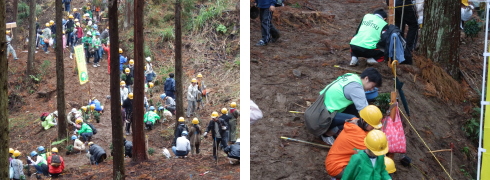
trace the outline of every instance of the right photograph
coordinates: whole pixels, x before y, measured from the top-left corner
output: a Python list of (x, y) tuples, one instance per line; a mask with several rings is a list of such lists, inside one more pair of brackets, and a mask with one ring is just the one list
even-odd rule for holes
[(488, 13), (485, 3), (462, 1), (387, 0), (343, 1), (300, 0), (250, 0), (250, 96), (251, 100), (250, 153), (250, 179), (329, 179), (333, 180), (424, 179), (485, 179), (486, 174), (479, 175), (488, 160), (482, 150), (484, 109), (480, 106), (485, 98), (486, 57), (482, 50), (487, 48), (485, 23)]

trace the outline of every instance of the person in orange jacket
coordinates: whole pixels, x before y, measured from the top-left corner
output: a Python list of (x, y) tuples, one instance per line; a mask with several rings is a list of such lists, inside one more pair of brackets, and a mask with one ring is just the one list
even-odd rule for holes
[(108, 58), (107, 63), (108, 61), (108, 74), (110, 74), (110, 44), (108, 41), (107, 45), (106, 47), (103, 43), (102, 46), (103, 49), (106, 53)]
[(61, 174), (65, 167), (64, 161), (62, 157), (59, 155), (58, 154), (58, 149), (55, 147), (53, 147), (51, 151), (52, 155), (48, 157), (47, 161), (48, 163), (48, 171), (51, 176), (56, 177)]

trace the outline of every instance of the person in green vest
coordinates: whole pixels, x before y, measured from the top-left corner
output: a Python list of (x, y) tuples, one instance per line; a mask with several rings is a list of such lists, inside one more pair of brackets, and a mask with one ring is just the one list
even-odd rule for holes
[(152, 129), (156, 121), (160, 119), (160, 116), (155, 112), (155, 108), (154, 106), (150, 106), (149, 111), (144, 114), (144, 119), (145, 129), (153, 130)]
[(58, 115), (58, 111), (54, 111), (54, 112), (50, 114), (46, 117), (44, 121), (41, 122), (42, 128), (43, 126), (44, 130), (46, 130), (50, 129), (52, 127), (57, 125), (57, 120), (56, 122)]
[[(338, 135), (342, 130), (346, 119), (350, 119), (355, 117), (359, 118), (359, 112), (368, 105), (365, 92), (373, 90), (376, 87), (380, 87), (382, 84), (382, 75), (374, 68), (371, 67), (364, 70), (361, 75), (350, 73), (345, 74), (339, 77), (333, 82), (326, 86), (320, 93), (320, 95), (324, 94), (324, 104), (329, 113), (333, 116), (330, 126), (326, 126), (320, 129), (321, 138), (328, 144), (332, 145), (335, 139), (334, 136)], [(367, 116), (364, 120), (374, 122), (374, 120), (365, 119), (368, 118), (373, 118), (377, 116)]]
[(90, 63), (90, 58), (91, 56), (90, 49), (92, 46), (93, 41), (92, 38), (92, 33), (89, 31), (88, 31), (85, 37), (82, 38), (82, 42), (84, 47), (85, 52), (86, 62), (87, 64)]
[(80, 118), (76, 120), (76, 124), (81, 124), (81, 128), (76, 132), (80, 135), (79, 136), (83, 137), (83, 141), (86, 142), (90, 141), (90, 140), (93, 135), (93, 131), (91, 127), (86, 123), (85, 124), (81, 118)]
[(345, 169), (343, 174), (342, 179), (352, 179), (375, 180), (392, 180), (386, 169), (385, 160), (385, 155), (388, 151), (388, 144), (386, 136), (382, 131), (378, 130), (373, 130), (369, 132), (364, 140), (364, 143), (368, 149), (360, 151), (352, 156), (348, 164)]
[(351, 53), (352, 58), (350, 64), (352, 66), (358, 65), (358, 57), (364, 57), (368, 58), (367, 63), (372, 65), (373, 64), (384, 61), (384, 52), (377, 48), (376, 44), (380, 41), (382, 32), (384, 32), (388, 26), (387, 22), (385, 21), (387, 17), (387, 13), (382, 9), (378, 9), (372, 14), (366, 14), (359, 25), (356, 32), (354, 36), (350, 41)]

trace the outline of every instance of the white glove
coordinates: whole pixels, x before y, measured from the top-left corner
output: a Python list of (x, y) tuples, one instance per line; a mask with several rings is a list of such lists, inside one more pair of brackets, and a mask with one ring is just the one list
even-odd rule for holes
[(223, 125), (222, 130), (226, 130), (227, 129), (225, 125), (224, 127)]
[(32, 160), (30, 156), (27, 156), (28, 160), (32, 161)]
[(207, 132), (206, 132), (202, 135), (205, 136), (207, 135)]

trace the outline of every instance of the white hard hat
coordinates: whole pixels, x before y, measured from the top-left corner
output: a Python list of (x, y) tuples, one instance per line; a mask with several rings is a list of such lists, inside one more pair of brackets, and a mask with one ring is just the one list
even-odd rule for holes
[(240, 141), (240, 139), (237, 139), (236, 142), (239, 143)]
[(71, 112), (74, 113), (78, 112), (77, 111), (77, 109), (76, 108), (72, 108)]
[(52, 113), (56, 116), (58, 116), (58, 111), (57, 110)]
[(90, 30), (89, 32), (88, 30), (87, 35), (91, 36), (92, 34)]
[(151, 58), (149, 56), (148, 58), (147, 56), (146, 61), (151, 62)]

